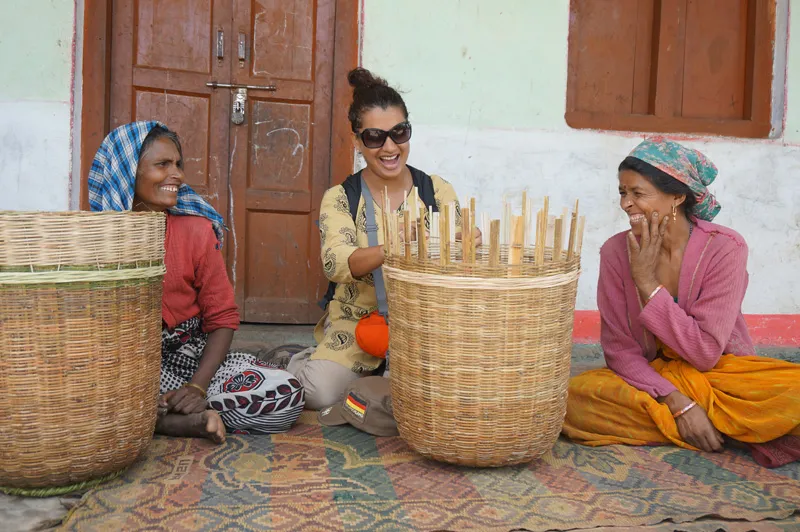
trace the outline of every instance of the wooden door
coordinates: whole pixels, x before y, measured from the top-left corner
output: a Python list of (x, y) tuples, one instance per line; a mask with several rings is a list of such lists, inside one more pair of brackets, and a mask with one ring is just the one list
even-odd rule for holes
[[(228, 39), (231, 33), (232, 13), (230, 0), (115, 0), (112, 5), (112, 51), (110, 113), (110, 129), (137, 120), (159, 120), (178, 133), (182, 142), (187, 183), (203, 196), (225, 217), (228, 209), (229, 135), (230, 91), (213, 91), (205, 86), (209, 81), (229, 78), (231, 66)], [(217, 49), (218, 36), (223, 40), (223, 48)]]
[[(332, 79), (336, 0), (116, 0), (112, 1), (111, 34), (110, 128), (135, 120), (160, 120), (179, 133), (182, 139), (187, 182), (221, 213), (230, 229), (224, 250), (243, 321), (269, 323), (315, 323), (321, 313), (317, 305), (326, 287), (319, 259), (319, 239), (315, 224), (322, 195), (330, 183)], [(232, 122), (233, 98), (238, 89), (206, 87), (209, 82), (247, 86), (276, 86), (276, 91), (248, 89), (244, 122), (238, 125)], [(355, 20), (352, 5), (339, 11)], [(345, 49), (355, 49), (355, 42), (344, 44)]]
[(239, 55), (241, 42), (245, 51), (243, 61), (237, 56), (233, 66), (232, 83), (253, 86), (274, 86), (276, 90), (248, 90), (245, 122), (231, 129), (231, 242), (228, 248), (229, 262), (243, 321), (278, 323), (314, 323), (321, 314), (316, 302), (324, 295), (325, 284), (319, 259), (320, 245), (316, 224), (322, 195), (329, 184), (332, 87), (335, 0), (236, 0), (234, 4), (234, 37)]

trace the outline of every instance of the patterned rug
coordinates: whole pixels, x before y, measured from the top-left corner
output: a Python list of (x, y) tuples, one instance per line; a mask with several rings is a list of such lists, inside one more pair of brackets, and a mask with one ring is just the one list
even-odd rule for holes
[(701, 454), (670, 447), (624, 447), (586, 448), (562, 440), (540, 460), (524, 466), (487, 470), (454, 467), (425, 460), (411, 451), (400, 438), (375, 438), (349, 427), (320, 427), (309, 411), (289, 433), (272, 436), (231, 436), (225, 444), (217, 447), (205, 441), (157, 437), (144, 456), (121, 477), (89, 493), (65, 521), (63, 530), (140, 530), (189, 531), (212, 530), (387, 530), (561, 530), (607, 526), (636, 526), (691, 522), (707, 516), (748, 521), (778, 519), (795, 521), (793, 513), (800, 508), (800, 463), (769, 471), (757, 465), (743, 450), (731, 449), (722, 454)]

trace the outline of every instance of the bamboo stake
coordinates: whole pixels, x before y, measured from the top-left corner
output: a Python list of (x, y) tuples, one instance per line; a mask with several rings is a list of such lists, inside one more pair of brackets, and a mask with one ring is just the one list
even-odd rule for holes
[(563, 243), (562, 242), (562, 234), (564, 221), (564, 217), (560, 217), (555, 220), (554, 235), (553, 258), (553, 262), (560, 262)]
[(469, 262), (470, 253), (469, 248), (469, 240), (471, 220), (471, 212), (469, 208), (462, 209), (462, 217), (461, 221), (462, 223), (461, 232), (462, 262), (466, 264)]
[(470, 263), (474, 263), (476, 260), (476, 250), (475, 241), (476, 229), (478, 222), (478, 215), (476, 209), (476, 200), (473, 196), (470, 200), (470, 210), (471, 214), (470, 225), (470, 237), (469, 244), (470, 254), (469, 259)]
[(451, 204), (444, 205), (443, 227), (441, 228), (440, 241), (440, 249), (442, 265), (448, 265), (450, 262), (450, 251), (451, 217)]
[(535, 242), (534, 253), (534, 260), (535, 264), (539, 265), (539, 251), (543, 244), (543, 240), (542, 236), (544, 233), (542, 226), (544, 222), (543, 221), (543, 214), (540, 209), (537, 213), (536, 224)]
[(427, 260), (428, 256), (427, 249), (428, 248), (427, 243), (428, 238), (425, 221), (426, 215), (426, 210), (423, 205), (419, 210), (419, 215), (417, 227), (418, 255), (418, 260), (420, 261)]
[(491, 268), (495, 268), (499, 267), (500, 261), (500, 228), (501, 220), (490, 220), (490, 242), (489, 261), (489, 265)]
[(545, 248), (554, 246), (554, 240), (555, 222), (556, 218), (553, 214), (548, 217), (547, 231), (546, 232)]
[(411, 260), (412, 256), (412, 235), (411, 231), (412, 223), (410, 212), (406, 210), (403, 216), (404, 236), (405, 260)]
[(522, 242), (523, 248), (526, 244), (527, 239), (528, 211), (528, 198), (527, 189), (524, 189), (522, 195), (522, 212), (521, 210), (523, 225), (522, 229), (523, 233), (523, 240)]
[[(545, 231), (547, 230), (549, 218), (549, 195), (544, 197), (543, 215), (543, 219)], [(542, 241), (544, 245), (539, 249), (538, 253), (538, 257), (537, 263), (542, 265), (545, 261), (545, 249), (547, 236), (546, 232)]]
[(581, 254), (583, 239), (585, 223), (585, 216), (581, 216), (579, 220), (578, 231), (576, 246), (576, 254), (580, 255)]
[(513, 277), (517, 277), (521, 274), (520, 266), (522, 262), (523, 249), (524, 225), (523, 218), (520, 216), (513, 216), (513, 237), (511, 246), (509, 250), (509, 257), (508, 262), (512, 267), (509, 271), (509, 276)]
[(456, 207), (456, 203), (452, 202), (449, 205), (449, 210), (450, 214), (448, 219), (449, 221), (449, 230), (448, 228), (449, 241), (452, 245), (456, 240), (456, 234), (458, 231), (456, 224), (457, 215), (456, 217), (457, 210)]
[(382, 206), (381, 210), (382, 228), (383, 239), (384, 253), (386, 255), (390, 254), (391, 249), (390, 245), (388, 220), (386, 207), (387, 203), (386, 193), (385, 190), (381, 192), (382, 198)]
[(573, 259), (575, 252), (575, 244), (576, 234), (578, 222), (578, 216), (579, 202), (580, 201), (576, 200), (574, 209), (572, 213), (570, 226), (570, 230), (568, 243), (567, 258), (568, 261)]

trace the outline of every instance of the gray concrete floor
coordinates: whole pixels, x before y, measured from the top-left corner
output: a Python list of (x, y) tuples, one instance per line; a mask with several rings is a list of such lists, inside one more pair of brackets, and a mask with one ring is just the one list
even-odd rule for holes
[[(21, 531), (48, 530), (57, 526), (67, 513), (79, 500), (81, 494), (74, 494), (66, 497), (34, 498), (12, 497), (0, 493), (0, 529), (10, 531)], [(234, 337), (232, 349), (262, 356), (280, 345), (293, 344), (308, 346), (314, 345), (313, 333), (314, 327), (306, 325), (260, 325), (244, 324)], [(602, 365), (602, 353), (598, 345), (575, 345), (573, 349), (573, 359), (577, 365), (590, 364)], [(766, 356), (780, 355), (793, 361), (800, 362), (800, 346), (793, 348), (758, 348), (759, 354)], [(735, 526), (725, 527), (712, 525), (709, 530), (742, 530)], [(787, 530), (790, 528), (765, 528), (755, 527), (748, 530)], [(691, 530), (706, 530), (706, 528), (693, 528)], [(660, 532), (665, 529), (653, 527)]]

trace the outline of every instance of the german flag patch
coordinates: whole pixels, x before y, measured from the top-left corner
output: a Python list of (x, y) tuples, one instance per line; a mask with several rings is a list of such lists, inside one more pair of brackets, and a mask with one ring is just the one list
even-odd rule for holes
[(347, 397), (344, 403), (344, 406), (355, 415), (361, 419), (363, 419), (366, 413), (367, 407), (366, 402), (361, 399), (354, 393), (350, 392)]

